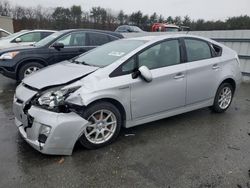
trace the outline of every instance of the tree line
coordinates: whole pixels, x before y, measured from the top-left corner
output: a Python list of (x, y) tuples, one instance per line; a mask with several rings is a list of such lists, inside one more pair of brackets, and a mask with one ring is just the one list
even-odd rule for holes
[(15, 31), (26, 29), (54, 29), (59, 30), (73, 28), (89, 28), (110, 30), (114, 30), (119, 25), (127, 24), (139, 26), (142, 29), (149, 32), (152, 24), (157, 22), (173, 24), (190, 27), (191, 30), (223, 30), (246, 29), (250, 29), (250, 18), (248, 15), (244, 15), (236, 17), (231, 17), (223, 21), (219, 20), (215, 21), (207, 21), (203, 19), (193, 20), (188, 15), (184, 17), (179, 16), (173, 17), (171, 16), (165, 17), (156, 13), (151, 15), (143, 14), (140, 10), (127, 15), (122, 9), (118, 12), (109, 9), (105, 9), (101, 7), (92, 7), (90, 11), (83, 10), (81, 6), (74, 5), (68, 8), (63, 7), (47, 8), (40, 6), (34, 7), (12, 6), (7, 0), (0, 0), (0, 16), (9, 16), (13, 18), (14, 27)]

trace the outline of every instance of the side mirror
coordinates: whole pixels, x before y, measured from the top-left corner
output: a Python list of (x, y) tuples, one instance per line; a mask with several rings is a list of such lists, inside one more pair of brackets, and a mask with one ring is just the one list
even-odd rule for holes
[(15, 42), (18, 43), (22, 42), (21, 38), (17, 38), (16, 37)]
[(64, 45), (65, 44), (56, 42), (51, 46), (58, 50), (61, 50), (59, 49), (64, 48)]
[[(137, 73), (137, 77), (139, 75), (147, 82), (151, 82), (153, 78), (152, 77), (151, 71), (145, 66), (141, 66), (138, 71), (139, 73), (140, 74)], [(131, 76), (135, 77), (136, 75), (132, 76), (134, 75)]]

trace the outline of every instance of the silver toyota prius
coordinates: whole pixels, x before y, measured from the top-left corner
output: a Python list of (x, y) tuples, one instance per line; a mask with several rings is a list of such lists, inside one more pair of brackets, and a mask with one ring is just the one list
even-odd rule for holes
[(71, 155), (75, 144), (78, 140), (85, 148), (92, 149), (102, 147), (114, 141), (117, 137), (122, 127), (126, 128), (172, 116), (205, 107), (209, 107), (215, 112), (220, 113), (225, 111), (229, 108), (236, 90), (241, 81), (240, 63), (237, 54), (227, 47), (212, 40), (190, 35), (167, 35), (163, 36), (154, 36), (119, 40), (104, 45), (70, 60), (45, 68), (25, 78), (17, 88), (14, 97), (13, 108), (15, 116), (15, 122), (23, 138), (34, 148), (44, 154), (65, 155)]

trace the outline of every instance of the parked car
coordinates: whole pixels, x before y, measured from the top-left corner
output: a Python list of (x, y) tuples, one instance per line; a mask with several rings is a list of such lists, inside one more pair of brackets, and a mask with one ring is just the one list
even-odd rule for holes
[(16, 124), (21, 134), (30, 145), (40, 152), (47, 154), (70, 155), (77, 140), (86, 148), (91, 149), (102, 147), (113, 142), (120, 132), (121, 127), (130, 127), (205, 107), (210, 107), (217, 113), (225, 112), (229, 107), (241, 80), (241, 75), (238, 56), (235, 52), (227, 47), (212, 40), (188, 35), (167, 35), (165, 36), (135, 38), (118, 40), (102, 46), (71, 60), (60, 63), (46, 68), (24, 79), (22, 83), (16, 89), (13, 106)]
[(116, 32), (124, 33), (137, 32), (135, 33), (141, 32), (145, 32), (139, 28), (139, 27), (131, 25), (121, 25), (120, 27), (119, 25), (115, 31)]
[(1, 38), (0, 43), (0, 50), (3, 49), (12, 47), (16, 47), (26, 45), (31, 45), (41, 40), (46, 37), (55, 32), (56, 31), (48, 30), (22, 30), (22, 31), (15, 33), (9, 35), (3, 38)]
[(178, 26), (173, 24), (159, 23), (154, 23), (151, 28), (151, 31), (154, 32), (177, 32), (183, 30)]
[(0, 51), (0, 73), (8, 77), (15, 79), (19, 81), (25, 77), (46, 66), (65, 60), (67, 60), (86, 52), (98, 46), (117, 39), (124, 38), (121, 34), (108, 31), (97, 30), (77, 29), (73, 29), (69, 30), (65, 30), (57, 32), (38, 42), (31, 46), (20, 47), (7, 49)]
[(5, 30), (0, 28), (0, 38), (6, 37), (7, 36), (11, 34), (11, 33)]

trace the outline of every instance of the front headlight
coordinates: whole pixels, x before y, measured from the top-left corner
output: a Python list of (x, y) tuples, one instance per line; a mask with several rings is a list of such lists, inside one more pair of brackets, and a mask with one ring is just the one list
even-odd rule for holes
[(0, 60), (6, 60), (13, 59), (18, 53), (19, 55), (19, 51), (12, 51), (14, 52), (9, 52), (5, 53), (0, 56)]
[(45, 106), (51, 109), (59, 106), (64, 104), (65, 99), (72, 93), (81, 87), (79, 86), (76, 87), (64, 89), (61, 89), (57, 91), (50, 91), (43, 94), (38, 98), (38, 101), (39, 105), (44, 106)]

